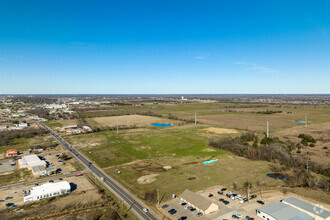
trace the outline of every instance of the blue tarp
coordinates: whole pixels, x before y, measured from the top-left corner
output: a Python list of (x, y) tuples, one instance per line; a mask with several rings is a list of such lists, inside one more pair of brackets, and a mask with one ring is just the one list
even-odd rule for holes
[(169, 124), (165, 124), (156, 123), (152, 124), (153, 126), (162, 127), (170, 127), (173, 125)]

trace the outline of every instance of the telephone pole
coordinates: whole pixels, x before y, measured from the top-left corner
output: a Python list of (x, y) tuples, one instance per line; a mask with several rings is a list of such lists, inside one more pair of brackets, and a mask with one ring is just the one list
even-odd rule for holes
[(268, 139), (269, 135), (269, 121), (267, 121), (267, 135), (266, 133)]
[(248, 203), (250, 199), (250, 183), (248, 183)]

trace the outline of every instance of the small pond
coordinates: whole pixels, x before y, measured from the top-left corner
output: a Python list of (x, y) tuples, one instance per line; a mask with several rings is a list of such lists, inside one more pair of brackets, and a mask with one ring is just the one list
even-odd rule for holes
[(287, 178), (281, 174), (279, 173), (268, 173), (267, 176), (274, 179), (287, 180)]

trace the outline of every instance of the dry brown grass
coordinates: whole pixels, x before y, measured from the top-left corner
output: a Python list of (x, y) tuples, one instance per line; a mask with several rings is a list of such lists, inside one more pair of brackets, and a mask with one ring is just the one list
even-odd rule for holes
[[(261, 115), (253, 114), (255, 115), (247, 114), (220, 114), (218, 115), (204, 115), (198, 116), (198, 121), (204, 124), (213, 125), (226, 128), (245, 130), (260, 132), (266, 131), (266, 124), (268, 120), (270, 124), (270, 131), (276, 131), (280, 129), (288, 128), (296, 125), (289, 120), (285, 120), (277, 117)], [(193, 118), (191, 117), (183, 117), (186, 118)]]
[(117, 124), (117, 119), (118, 121), (118, 125), (121, 126), (135, 126), (140, 127), (153, 126), (150, 124), (157, 123), (168, 123), (173, 124), (174, 122), (173, 120), (154, 117), (150, 116), (132, 115), (126, 115), (122, 116), (102, 117), (89, 118), (87, 120), (90, 125), (101, 128), (111, 127), (115, 127)]
[[(319, 164), (328, 165), (329, 161), (328, 159), (330, 154), (330, 122), (325, 123), (315, 124), (309, 125), (306, 129), (304, 126), (300, 126), (282, 130), (278, 131), (274, 135), (279, 137), (284, 140), (288, 140), (294, 143), (298, 143), (302, 140), (297, 136), (300, 134), (305, 134), (310, 135), (317, 140), (315, 147), (311, 147), (307, 146), (302, 148), (300, 154), (295, 153), (295, 155), (304, 158), (304, 159), (313, 161)], [(323, 149), (323, 147), (328, 147), (328, 149)]]

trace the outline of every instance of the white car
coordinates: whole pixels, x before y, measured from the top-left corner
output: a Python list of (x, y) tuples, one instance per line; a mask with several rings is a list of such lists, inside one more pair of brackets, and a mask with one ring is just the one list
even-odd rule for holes
[(229, 197), (233, 200), (235, 200), (235, 197), (233, 196)]
[(143, 211), (147, 213), (148, 213), (148, 209), (147, 208), (143, 208)]
[(244, 200), (242, 199), (240, 199), (239, 203), (242, 204), (244, 203)]
[(244, 217), (239, 213), (236, 213), (235, 215), (240, 218)]

